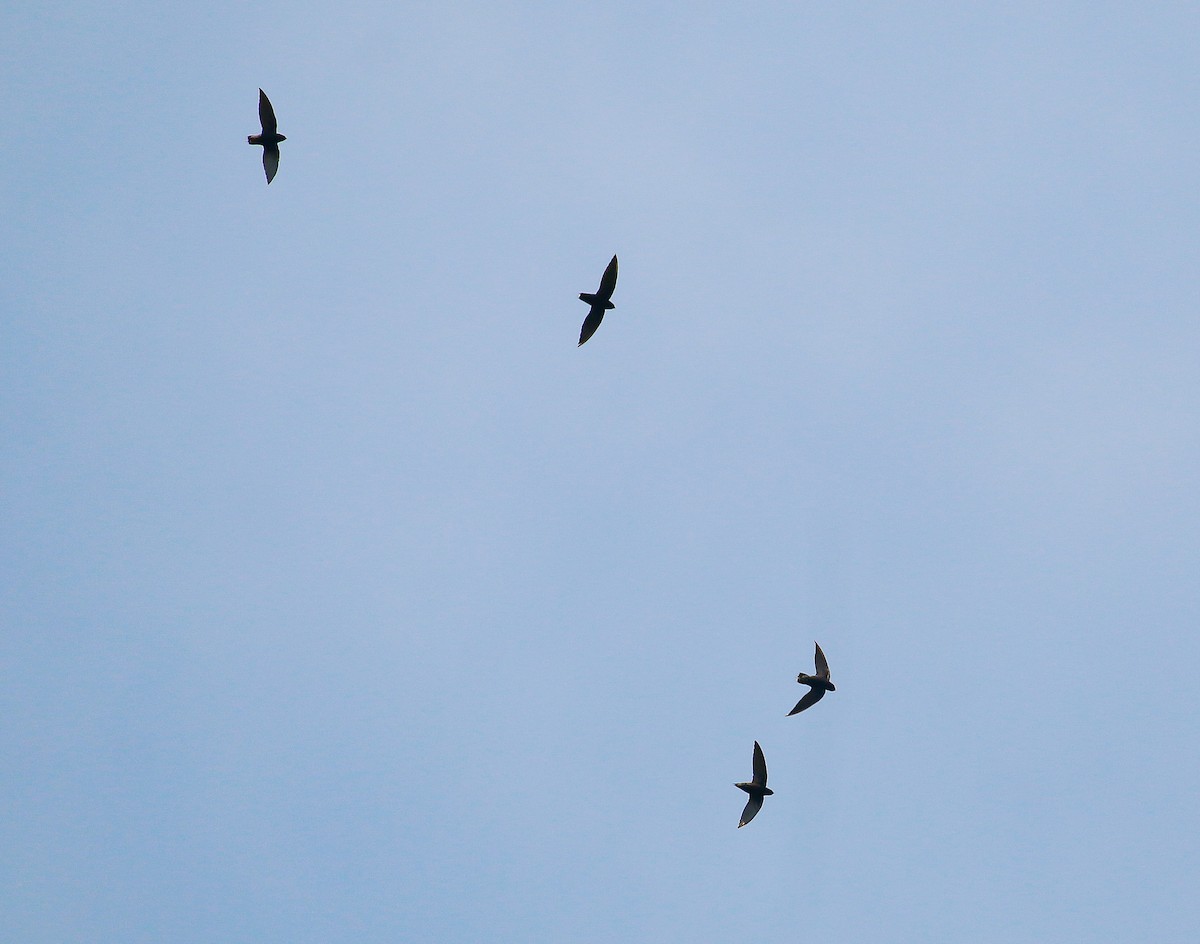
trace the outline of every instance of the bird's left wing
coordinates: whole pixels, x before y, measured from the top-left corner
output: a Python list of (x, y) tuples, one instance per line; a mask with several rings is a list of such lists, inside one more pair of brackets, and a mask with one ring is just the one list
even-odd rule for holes
[(606, 301), (610, 299), (615, 289), (618, 272), (618, 264), (617, 257), (615, 254), (607, 267), (603, 275), (597, 294), (601, 299)]
[(764, 754), (759, 744), (756, 740), (754, 744), (753, 761), (753, 778), (752, 782), (758, 786), (765, 787), (767, 783), (767, 771)]
[(260, 87), (259, 110), (260, 122), (264, 133), (269, 134), (273, 134), (277, 132), (277, 120), (270, 101), (263, 90)]
[(817, 676), (825, 679), (829, 679), (830, 675), (829, 667), (825, 656), (818, 643), (815, 643), (815, 657), (814, 657), (816, 672)]

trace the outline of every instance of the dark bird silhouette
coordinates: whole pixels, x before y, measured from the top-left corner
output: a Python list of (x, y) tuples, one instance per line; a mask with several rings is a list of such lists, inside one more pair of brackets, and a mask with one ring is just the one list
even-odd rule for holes
[(748, 783), (736, 783), (735, 786), (749, 794), (749, 798), (741, 815), (738, 828), (747, 824), (755, 817), (761, 808), (765, 796), (773, 795), (773, 791), (767, 788), (767, 772), (764, 755), (759, 743), (755, 740), (753, 755), (753, 774), (752, 781)]
[(285, 136), (277, 133), (277, 121), (272, 105), (265, 93), (259, 88), (259, 114), (262, 133), (248, 136), (248, 144), (263, 146), (263, 164), (268, 185), (277, 173), (280, 158), (279, 143), (286, 140)]
[(809, 686), (810, 690), (795, 706), (787, 715), (790, 716), (801, 712), (815, 704), (822, 699), (827, 691), (831, 692), (837, 690), (830, 680), (830, 672), (828, 664), (819, 644), (815, 644), (815, 663), (816, 675), (808, 675), (801, 672), (797, 677), (797, 682)]
[(597, 293), (580, 293), (579, 298), (591, 306), (582, 326), (578, 346), (582, 346), (595, 332), (601, 323), (606, 311), (616, 307), (610, 300), (615, 288), (618, 270), (617, 256), (615, 254), (603, 275)]

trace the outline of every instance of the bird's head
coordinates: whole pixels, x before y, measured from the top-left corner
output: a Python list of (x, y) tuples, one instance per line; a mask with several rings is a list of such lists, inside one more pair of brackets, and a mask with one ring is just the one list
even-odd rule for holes
[(283, 141), (287, 140), (286, 136), (279, 134), (277, 136), (277, 141)]

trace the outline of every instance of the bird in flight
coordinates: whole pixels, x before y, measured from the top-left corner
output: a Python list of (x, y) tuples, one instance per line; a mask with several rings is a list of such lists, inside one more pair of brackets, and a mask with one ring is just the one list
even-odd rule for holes
[(751, 782), (736, 783), (735, 786), (749, 794), (748, 800), (740, 818), (738, 829), (747, 824), (755, 817), (761, 808), (765, 796), (773, 795), (773, 791), (767, 788), (767, 772), (764, 755), (759, 743), (755, 740), (753, 755), (753, 776)]
[(603, 274), (600, 285), (596, 293), (580, 293), (579, 298), (591, 306), (582, 326), (578, 346), (582, 346), (595, 332), (601, 323), (606, 311), (616, 307), (610, 300), (615, 288), (618, 270), (617, 256), (615, 254)]
[(836, 690), (830, 679), (830, 672), (828, 664), (819, 644), (815, 644), (815, 663), (816, 675), (798, 674), (797, 683), (810, 686), (810, 690), (795, 706), (787, 715), (790, 716), (801, 712), (815, 704), (822, 699), (827, 691), (831, 692)]
[(272, 181), (278, 170), (280, 155), (278, 144), (286, 139), (285, 135), (278, 134), (276, 117), (272, 105), (264, 91), (259, 88), (259, 114), (262, 130), (261, 134), (248, 136), (248, 144), (263, 146), (263, 164), (268, 185)]

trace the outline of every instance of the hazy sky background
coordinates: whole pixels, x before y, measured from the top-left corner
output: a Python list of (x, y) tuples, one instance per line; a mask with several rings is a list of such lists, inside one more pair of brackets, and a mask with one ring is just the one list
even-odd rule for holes
[[(1198, 718), (1200, 229), (1197, 181), (1200, 7), (1122, 3), (117, 3), (11, 4), (0, 13), (3, 574), (0, 646), (0, 939), (16, 942), (796, 942), (1193, 942), (1200, 931), (1200, 722)], [(268, 91), (288, 140), (269, 189), (253, 147), (258, 87)], [(615, 310), (579, 350), (583, 303), (614, 252), (621, 258)], [(755, 738), (763, 744), (775, 794), (748, 828), (736, 829)], [(787, 719), (818, 639), (839, 689), (808, 713)]]

